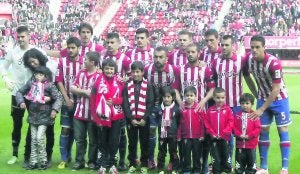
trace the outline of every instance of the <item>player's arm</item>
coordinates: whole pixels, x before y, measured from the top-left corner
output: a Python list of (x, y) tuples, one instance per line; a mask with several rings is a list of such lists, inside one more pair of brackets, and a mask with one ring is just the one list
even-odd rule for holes
[(74, 104), (72, 100), (71, 100), (67, 94), (67, 92), (62, 82), (58, 82), (57, 84), (58, 88), (60, 91), (65, 101), (67, 106), (69, 109), (70, 110), (72, 110), (74, 106)]
[(244, 75), (244, 78), (246, 82), (248, 87), (252, 93), (256, 98), (258, 98), (258, 94), (257, 89), (255, 83), (251, 77), (250, 74), (248, 75)]
[(52, 50), (44, 49), (45, 53), (46, 51), (47, 56), (58, 58), (61, 56), (60, 53), (60, 51), (56, 50)]
[(76, 95), (82, 97), (89, 97), (90, 96), (90, 92), (91, 90), (82, 89), (79, 87), (75, 85), (72, 85), (70, 89), (70, 93), (71, 92)]
[(1, 70), (1, 75), (5, 84), (6, 87), (11, 91), (12, 91), (14, 86), (14, 82), (10, 79), (8, 75), (9, 67), (11, 66), (12, 62), (12, 53), (10, 50), (7, 55), (6, 54), (5, 59), (1, 67), (0, 72)]
[(270, 105), (275, 99), (279, 93), (280, 91), (280, 83), (274, 83), (273, 81), (272, 86), (272, 90), (270, 94), (267, 98), (263, 105), (255, 111), (249, 115), (250, 118), (255, 119), (261, 116), (263, 113)]

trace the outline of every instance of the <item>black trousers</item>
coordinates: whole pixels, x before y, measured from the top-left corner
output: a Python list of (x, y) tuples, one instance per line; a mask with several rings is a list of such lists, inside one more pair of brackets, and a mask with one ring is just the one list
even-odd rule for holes
[(165, 158), (167, 154), (167, 151), (169, 151), (170, 159), (170, 163), (172, 163), (172, 170), (177, 171), (179, 166), (179, 159), (177, 153), (177, 141), (176, 137), (172, 137), (174, 138), (159, 138), (159, 142), (157, 162), (158, 162), (157, 166), (159, 170), (163, 170), (164, 168), (165, 162)]
[(98, 127), (98, 131), (99, 141), (98, 140), (99, 146), (99, 150), (101, 153), (102, 168), (103, 167), (110, 167), (116, 164), (116, 159), (115, 157), (117, 153), (119, 145), (120, 133), (121, 125), (121, 121), (119, 120), (114, 120), (116, 121), (112, 121), (112, 123), (111, 127)]
[(211, 142), (211, 154), (213, 161), (213, 174), (221, 174), (221, 172), (225, 172), (227, 173), (231, 172), (231, 167), (229, 154), (229, 150), (228, 141), (221, 139), (212, 139)]
[(130, 168), (132, 166), (137, 167), (136, 161), (137, 153), (138, 140), (139, 140), (141, 153), (140, 162), (141, 160), (141, 167), (147, 167), (148, 152), (149, 132), (149, 122), (145, 122), (148, 123), (144, 126), (135, 126), (135, 127), (128, 123), (127, 128), (128, 138), (129, 142), (128, 149), (128, 156), (129, 164)]
[(238, 174), (243, 174), (244, 171), (247, 174), (255, 174), (256, 172), (255, 166), (256, 158), (256, 153), (255, 149), (248, 149), (240, 148), (236, 148), (236, 152), (235, 157), (236, 161), (235, 168), (235, 173)]
[[(201, 173), (202, 163), (201, 165), (202, 158), (202, 154), (203, 144), (200, 139), (183, 139), (181, 140), (182, 150), (182, 156), (183, 154), (182, 163), (182, 172), (195, 173)], [(191, 162), (191, 156), (192, 158), (192, 165)]]

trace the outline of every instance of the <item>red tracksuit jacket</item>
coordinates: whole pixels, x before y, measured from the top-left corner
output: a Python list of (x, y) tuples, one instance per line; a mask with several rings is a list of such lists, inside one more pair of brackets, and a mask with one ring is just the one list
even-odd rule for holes
[[(250, 113), (242, 112), (238, 112), (234, 119), (234, 127), (233, 131), (236, 138), (236, 147), (239, 148), (255, 149), (257, 147), (259, 134), (260, 134), (260, 120), (258, 119), (254, 120), (247, 118), (249, 116), (247, 115), (251, 113), (254, 111), (250, 111)], [(239, 137), (243, 134), (248, 135), (248, 139), (246, 140), (240, 139)]]
[(195, 109), (197, 105), (196, 103), (191, 107), (187, 107), (186, 105), (184, 109), (182, 112), (182, 116), (180, 119), (180, 121), (178, 131), (178, 137), (179, 139), (184, 138), (204, 138), (204, 124), (203, 120), (204, 114), (203, 112), (199, 112), (195, 110)]
[(205, 126), (207, 130), (208, 133), (213, 137), (219, 136), (220, 137), (225, 140), (229, 140), (232, 132), (234, 122), (234, 118), (233, 113), (230, 107), (226, 105), (223, 105), (218, 109), (216, 105), (214, 105), (208, 109), (205, 119)]

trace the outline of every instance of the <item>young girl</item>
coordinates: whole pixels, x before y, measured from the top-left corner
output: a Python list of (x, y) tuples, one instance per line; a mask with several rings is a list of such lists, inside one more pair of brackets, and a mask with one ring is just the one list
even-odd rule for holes
[(118, 148), (120, 135), (121, 121), (124, 117), (122, 107), (123, 97), (122, 99), (123, 91), (123, 83), (119, 81), (117, 76), (115, 76), (116, 70), (116, 66), (115, 62), (111, 59), (107, 59), (102, 62), (103, 74), (96, 81), (92, 89), (91, 94), (90, 100), (91, 108), (91, 113), (94, 121), (99, 128), (99, 147), (102, 157), (101, 158), (102, 163), (100, 168), (98, 172), (100, 174), (105, 173), (107, 167), (109, 168), (109, 172), (113, 174), (117, 174), (118, 172), (115, 166), (116, 162), (115, 156), (117, 152)]
[(43, 66), (35, 68), (33, 78), (30, 80), (17, 92), (16, 97), (18, 105), (23, 109), (26, 109), (25, 98), (29, 101), (28, 112), (29, 113), (27, 121), (29, 122), (31, 129), (31, 148), (30, 163), (28, 167), (29, 170), (38, 168), (44, 170), (47, 168), (47, 157), (45, 139), (45, 132), (48, 125), (52, 124), (53, 120), (56, 116), (56, 114), (60, 111), (62, 104), (62, 97), (58, 90), (52, 81), (52, 72), (46, 67)]
[[(200, 161), (202, 154), (202, 141), (204, 138), (204, 125), (203, 121), (204, 113), (197, 110), (197, 90), (194, 86), (190, 86), (185, 88), (184, 92), (185, 104), (184, 108), (182, 112), (182, 116), (180, 120), (180, 124), (178, 132), (178, 139), (181, 140), (182, 158), (181, 156), (182, 162), (182, 173), (201, 173), (201, 161)], [(191, 167), (191, 155), (192, 153), (193, 167)]]
[(179, 161), (177, 154), (177, 132), (179, 123), (180, 115), (180, 110), (178, 105), (175, 101), (176, 95), (175, 91), (172, 87), (168, 86), (166, 86), (162, 88), (161, 92), (163, 101), (161, 105), (161, 109), (156, 112), (152, 113), (156, 115), (157, 115), (159, 122), (158, 121), (159, 139), (159, 148), (158, 157), (157, 157), (159, 174), (163, 174), (164, 173), (164, 169), (165, 159), (167, 152), (167, 144), (169, 148), (170, 162), (170, 163), (168, 167), (168, 172), (176, 173), (178, 169), (178, 165)]
[(205, 126), (209, 135), (210, 135), (212, 144), (211, 149), (211, 155), (213, 159), (213, 174), (221, 174), (221, 172), (231, 173), (231, 167), (230, 162), (228, 141), (229, 141), (232, 131), (234, 122), (234, 118), (233, 113), (230, 107), (225, 104), (226, 95), (224, 88), (216, 87), (213, 93), (213, 99), (216, 105), (211, 106), (208, 110), (205, 119)]

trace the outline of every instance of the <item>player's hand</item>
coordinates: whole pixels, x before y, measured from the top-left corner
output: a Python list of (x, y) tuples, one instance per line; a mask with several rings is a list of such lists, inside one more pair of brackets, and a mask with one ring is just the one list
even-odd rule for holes
[(106, 103), (108, 106), (112, 106), (113, 104), (112, 99), (108, 99), (107, 101), (106, 99)]
[(259, 118), (263, 113), (264, 111), (260, 108), (250, 114), (249, 115), (248, 117), (253, 120), (259, 119)]
[(70, 99), (68, 99), (67, 101), (66, 99), (66, 104), (69, 110), (73, 110), (74, 106), (74, 102)]
[(21, 103), (20, 106), (21, 109), (26, 109), (26, 104), (25, 103)]
[(141, 126), (145, 126), (146, 123), (144, 119), (141, 119), (138, 124)]
[(51, 101), (51, 98), (49, 96), (45, 96), (45, 98), (44, 98), (46, 103)]
[(15, 86), (13, 81), (6, 76), (4, 77), (3, 78), (6, 88), (10, 91), (12, 91), (14, 89), (14, 85)]
[(55, 119), (57, 114), (58, 113), (54, 110), (52, 110), (51, 113), (50, 117), (53, 119)]
[(195, 109), (197, 110), (195, 111), (202, 111), (203, 110), (205, 106), (205, 102), (203, 100), (201, 101), (199, 102), (201, 103), (198, 103)]
[(89, 89), (84, 91), (84, 96), (88, 98), (89, 98), (91, 94), (91, 90)]
[(138, 124), (138, 121), (135, 119), (134, 118), (131, 122), (131, 123), (135, 128)]

